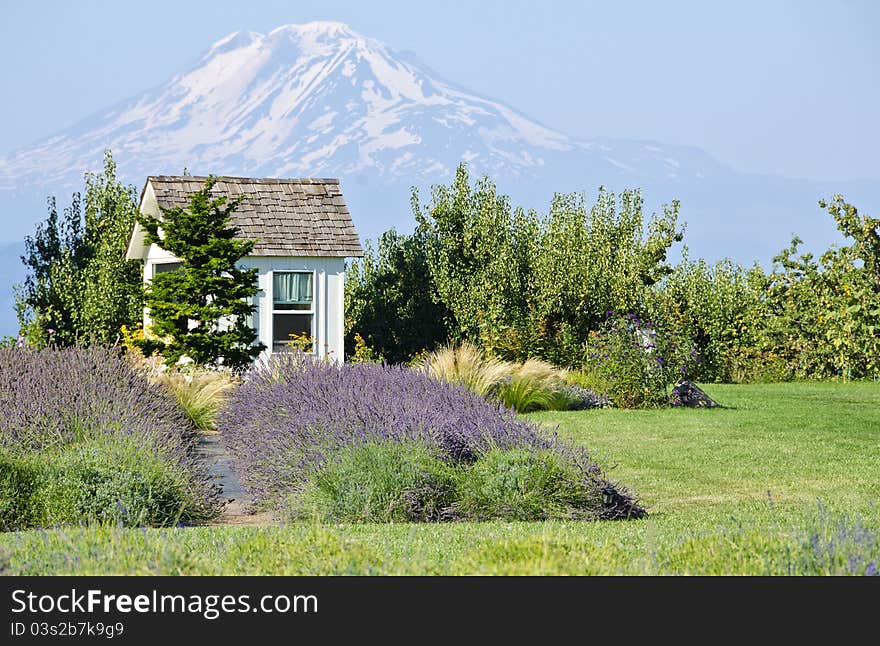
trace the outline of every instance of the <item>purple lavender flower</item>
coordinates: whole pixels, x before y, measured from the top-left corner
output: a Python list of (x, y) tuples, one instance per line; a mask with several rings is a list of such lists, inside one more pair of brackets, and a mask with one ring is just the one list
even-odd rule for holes
[(206, 509), (216, 505), (216, 492), (204, 467), (194, 459), (193, 450), (197, 437), (183, 411), (171, 395), (163, 389), (152, 386), (120, 351), (108, 348), (88, 347), (60, 348), (51, 346), (40, 350), (28, 347), (0, 349), (0, 447), (16, 452), (40, 451), (46, 448), (75, 443), (88, 436), (120, 435), (132, 438), (190, 476), (193, 490), (201, 492)]

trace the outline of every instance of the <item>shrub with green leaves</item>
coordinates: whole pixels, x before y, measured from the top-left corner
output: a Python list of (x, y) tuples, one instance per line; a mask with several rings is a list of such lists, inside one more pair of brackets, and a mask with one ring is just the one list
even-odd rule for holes
[(579, 385), (608, 396), (613, 405), (623, 408), (647, 407), (668, 404), (669, 387), (677, 380), (687, 377), (691, 367), (700, 363), (701, 359), (695, 348), (669, 330), (657, 330), (650, 321), (643, 320), (635, 314), (618, 315), (608, 311), (608, 319), (599, 331), (591, 333), (584, 347), (583, 369), (570, 372), (569, 379)]
[(766, 365), (768, 357), (762, 356), (758, 351), (764, 321), (762, 297), (767, 278), (758, 266), (748, 270), (726, 259), (712, 265), (701, 259), (695, 261), (689, 259), (686, 249), (681, 263), (660, 283), (647, 293), (646, 307), (650, 320), (660, 328), (673, 331), (679, 338), (694, 346), (703, 361), (691, 366), (690, 378), (700, 381), (728, 382)]
[(705, 360), (693, 373), (694, 378), (710, 381), (778, 381), (796, 378), (820, 378), (837, 377), (847, 379), (876, 378), (880, 371), (880, 219), (858, 213), (858, 209), (838, 195), (831, 200), (818, 203), (834, 220), (848, 244), (831, 247), (819, 256), (800, 252), (801, 241), (797, 236), (774, 258), (772, 270), (766, 274), (758, 267), (746, 270), (725, 260), (711, 267), (704, 260), (691, 261), (686, 257), (673, 273), (647, 294), (646, 308), (653, 321), (691, 340)]
[(99, 523), (111, 523), (126, 526), (171, 526), (190, 515), (185, 480), (168, 469), (168, 465), (147, 449), (137, 449), (131, 442), (115, 440), (102, 441), (96, 440), (44, 453), (0, 456), (0, 529), (11, 529)]
[(532, 521), (552, 519), (590, 519), (602, 516), (606, 495), (570, 463), (554, 452), (517, 449), (504, 451), (493, 449), (460, 474), (455, 513), (460, 519), (475, 520), (505, 520)]
[(407, 236), (390, 229), (381, 235), (375, 247), (367, 240), (362, 259), (352, 261), (347, 270), (345, 280), (345, 355), (359, 360), (381, 358), (393, 363), (407, 362), (419, 352), (433, 349), (449, 340), (451, 313), (438, 298), (427, 264), (427, 239), (422, 231)]
[(821, 201), (820, 205), (835, 219), (838, 229), (848, 240), (849, 245), (830, 248), (816, 260), (811, 253), (799, 254), (800, 239), (795, 237), (790, 245), (774, 258), (774, 268), (768, 278), (765, 294), (766, 322), (762, 349), (783, 357), (797, 378), (841, 377), (845, 379), (874, 378), (880, 375), (880, 219), (860, 214), (856, 207), (837, 194), (830, 202)]
[[(454, 463), (421, 442), (372, 441), (365, 444), (349, 446), (332, 453), (300, 490), (289, 499), (288, 510), (292, 517), (333, 522), (421, 522), (498, 520), (513, 521), (535, 521), (552, 519), (589, 520), (618, 517), (620, 507), (613, 504), (617, 492), (613, 487), (597, 488), (595, 480), (569, 456), (554, 450), (492, 448), (472, 463)], [(641, 517), (645, 511), (637, 508), (628, 510), (632, 517)]]
[(326, 462), (291, 501), (291, 510), (294, 516), (317, 518), (339, 522), (425, 522), (442, 520), (454, 501), (456, 468), (445, 462), (426, 446), (420, 443), (384, 441), (346, 447), (329, 456)]

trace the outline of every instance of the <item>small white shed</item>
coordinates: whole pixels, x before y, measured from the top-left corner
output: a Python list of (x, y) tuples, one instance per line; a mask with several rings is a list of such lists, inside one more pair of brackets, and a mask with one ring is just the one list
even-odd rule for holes
[[(306, 334), (312, 342), (313, 352), (320, 358), (328, 357), (342, 362), (344, 354), (344, 290), (345, 258), (364, 255), (337, 179), (268, 179), (223, 177), (213, 186), (212, 193), (232, 198), (243, 194), (247, 196), (233, 215), (233, 222), (244, 239), (255, 240), (254, 252), (239, 263), (242, 268), (258, 268), (258, 293), (256, 297), (256, 309), (252, 324), (268, 352), (284, 351), (293, 334)], [(204, 188), (205, 177), (187, 176), (149, 176), (141, 193), (140, 211), (160, 217), (160, 208), (188, 207), (191, 194)], [(136, 223), (125, 258), (143, 260), (145, 284), (159, 272), (176, 270), (180, 261), (156, 244), (146, 245), (145, 232)], [(149, 312), (144, 310), (144, 327), (149, 326)]]

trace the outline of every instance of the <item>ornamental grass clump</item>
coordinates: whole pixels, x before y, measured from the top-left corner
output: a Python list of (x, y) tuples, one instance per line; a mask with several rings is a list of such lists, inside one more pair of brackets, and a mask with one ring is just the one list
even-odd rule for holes
[(425, 360), (425, 368), (432, 377), (439, 380), (463, 386), (475, 393), (484, 397), (494, 395), (503, 381), (510, 378), (512, 370), (511, 364), (495, 358), (487, 358), (479, 348), (466, 342), (456, 346), (449, 345), (428, 354)]
[(155, 376), (155, 382), (161, 384), (171, 392), (195, 428), (202, 432), (215, 432), (219, 410), (225, 398), (235, 385), (237, 380), (231, 373), (214, 370), (199, 369), (188, 373), (170, 369)]
[(522, 363), (511, 362), (485, 356), (482, 350), (471, 343), (465, 342), (458, 345), (449, 345), (427, 354), (422, 365), (431, 376), (439, 380), (463, 386), (487, 399), (498, 401), (520, 413), (542, 410), (568, 410), (576, 406), (577, 398), (572, 398), (566, 387), (565, 372), (542, 360), (531, 358)]
[[(219, 430), (241, 482), (252, 495), (258, 508), (295, 508), (295, 515), (366, 521), (467, 519), (471, 516), (457, 505), (462, 476), (493, 451), (551, 452), (583, 489), (600, 493), (581, 516), (592, 519), (640, 517), (645, 511), (627, 490), (608, 481), (587, 450), (564, 443), (531, 422), (517, 418), (513, 410), (483, 398), (460, 385), (438, 381), (421, 369), (368, 363), (339, 365), (285, 353), (255, 367), (231, 395), (221, 412)], [(456, 471), (454, 489), (450, 489), (450, 468)], [(492, 517), (507, 517), (501, 511)]]
[(112, 521), (125, 525), (159, 526), (208, 519), (218, 511), (218, 495), (205, 468), (196, 461), (193, 450), (197, 437), (184, 413), (167, 391), (154, 386), (117, 350), (94, 347), (77, 347), (64, 349), (48, 348), (40, 350), (17, 348), (0, 350), (0, 530), (42, 526)]

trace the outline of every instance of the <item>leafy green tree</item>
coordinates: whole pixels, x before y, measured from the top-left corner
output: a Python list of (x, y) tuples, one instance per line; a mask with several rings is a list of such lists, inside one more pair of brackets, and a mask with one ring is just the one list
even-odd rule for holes
[(618, 196), (600, 187), (596, 202), (589, 208), (583, 194), (555, 195), (548, 218), (543, 225), (539, 252), (536, 256), (532, 285), (535, 290), (535, 321), (542, 338), (541, 355), (559, 365), (575, 365), (587, 336), (602, 326), (609, 313), (643, 313), (647, 290), (673, 270), (666, 260), (669, 247), (682, 240), (682, 231), (677, 227), (679, 204), (676, 200), (661, 213), (646, 218), (643, 209), (643, 198), (638, 191), (625, 191)]
[(143, 307), (143, 264), (139, 261), (126, 261), (125, 256), (138, 211), (138, 201), (135, 186), (125, 186), (117, 180), (115, 162), (109, 150), (105, 153), (103, 173), (98, 174), (86, 173), (86, 193), (84, 202), (85, 244), (89, 251), (89, 258), (83, 269), (82, 283), (81, 325), (91, 341), (109, 345), (118, 339), (120, 327), (141, 319)]
[(29, 341), (38, 345), (50, 342), (60, 345), (71, 345), (79, 342), (114, 343), (118, 338), (120, 327), (139, 319), (142, 305), (141, 262), (125, 260), (125, 252), (137, 212), (135, 187), (122, 185), (116, 178), (116, 165), (109, 150), (105, 154), (103, 171), (99, 174), (86, 173), (85, 214), (83, 218), (83, 201), (78, 193), (74, 194), (70, 205), (59, 218), (54, 196), (48, 199), (49, 214), (45, 222), (39, 224), (34, 235), (25, 238), (25, 253), (22, 259), (27, 269), (26, 281), (17, 289), (17, 307), (19, 322)]
[(647, 310), (650, 320), (663, 329), (673, 331), (694, 346), (699, 354), (699, 362), (689, 368), (689, 378), (701, 381), (736, 381), (747, 367), (745, 361), (751, 360), (765, 364), (769, 358), (758, 352), (765, 325), (763, 296), (766, 285), (766, 276), (758, 265), (748, 270), (729, 260), (723, 260), (711, 265), (702, 259), (691, 260), (685, 248), (682, 260), (667, 277), (648, 292)]
[(774, 259), (775, 267), (769, 279), (765, 302), (768, 310), (766, 345), (787, 358), (796, 376), (814, 378), (837, 376), (848, 378), (875, 377), (880, 374), (880, 219), (862, 215), (839, 194), (829, 202), (818, 202), (834, 219), (839, 230), (852, 243), (841, 247), (833, 246), (816, 259), (809, 253), (796, 256), (801, 241), (797, 238)]
[(798, 254), (802, 240), (794, 235), (790, 244), (773, 258), (773, 269), (769, 275), (764, 297), (767, 313), (764, 323), (763, 346), (769, 351), (779, 355), (789, 368), (791, 375), (800, 377), (823, 376), (833, 372), (828, 346), (823, 341), (823, 315), (831, 305), (824, 296), (824, 281), (821, 264), (811, 253)]
[(16, 306), (20, 326), (31, 344), (44, 345), (50, 341), (62, 345), (73, 345), (81, 335), (79, 320), (82, 287), (81, 276), (85, 255), (82, 233), (81, 201), (79, 193), (73, 193), (71, 204), (59, 217), (55, 197), (47, 198), (49, 214), (45, 222), (38, 224), (35, 235), (25, 237), (25, 253), (21, 258), (27, 269), (25, 282), (17, 287)]
[(257, 268), (239, 268), (238, 262), (252, 251), (255, 242), (237, 238), (239, 232), (232, 224), (232, 215), (245, 197), (212, 196), (212, 188), (219, 179), (211, 175), (203, 188), (190, 196), (188, 208), (163, 209), (160, 217), (140, 213), (137, 220), (145, 230), (147, 243), (158, 245), (182, 261), (182, 266), (177, 270), (156, 275), (145, 291), (152, 325), (140, 345), (147, 355), (158, 351), (170, 366), (185, 356), (201, 365), (222, 365), (241, 372), (265, 347), (262, 343), (254, 344), (257, 336), (246, 319), (254, 312), (253, 296), (259, 291), (256, 284)]
[(408, 236), (390, 230), (381, 235), (375, 252), (368, 241), (363, 259), (352, 262), (347, 271), (345, 295), (346, 337), (346, 355), (354, 356), (358, 334), (362, 339), (361, 345), (392, 363), (405, 362), (423, 350), (431, 350), (448, 340), (451, 313), (438, 299), (429, 271), (426, 254), (427, 244), (423, 233), (418, 232)]
[(668, 248), (683, 237), (677, 226), (678, 202), (645, 221), (640, 193), (626, 190), (617, 201), (613, 193), (600, 189), (597, 203), (589, 209), (583, 195), (555, 195), (548, 217), (511, 206), (508, 197), (498, 194), (494, 183), (485, 176), (471, 186), (466, 166), (462, 163), (451, 186), (434, 186), (430, 203), (422, 208), (415, 193), (412, 207), (428, 247), (428, 266), (440, 300), (451, 310), (457, 329), (451, 330), (457, 339), (466, 339), (482, 347), (490, 355), (521, 360), (535, 355), (561, 365), (578, 364), (587, 335), (604, 322), (607, 311), (636, 311), (642, 304), (646, 289), (672, 270), (665, 262)]
[(535, 295), (529, 283), (540, 234), (540, 223), (536, 213), (511, 208), (508, 196), (499, 195), (493, 182), (485, 176), (471, 186), (466, 166), (461, 164), (451, 187), (441, 185), (432, 187), (431, 203), (422, 209), (417, 193), (413, 193), (412, 205), (421, 236), (427, 245), (428, 267), (440, 301), (449, 309), (456, 324), (451, 331), (456, 340), (468, 340), (479, 345), (491, 355), (511, 356), (521, 354), (523, 348), (531, 345), (530, 317)]

